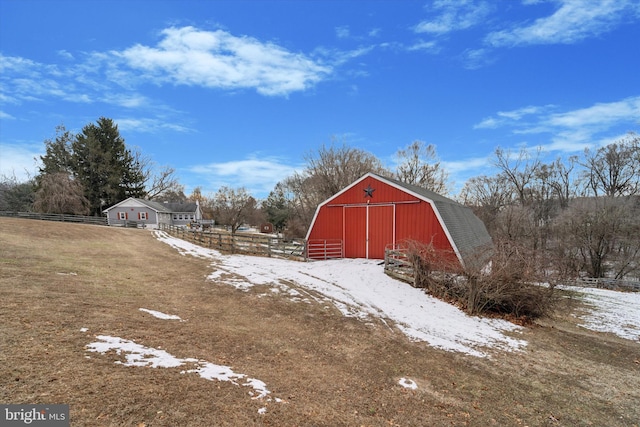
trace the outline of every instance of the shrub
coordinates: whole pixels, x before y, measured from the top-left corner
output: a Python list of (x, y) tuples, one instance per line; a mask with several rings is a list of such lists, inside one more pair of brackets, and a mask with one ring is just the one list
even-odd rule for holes
[(489, 264), (479, 267), (478, 263), (469, 262), (466, 267), (454, 262), (450, 252), (436, 250), (432, 245), (413, 242), (409, 245), (408, 256), (414, 267), (415, 285), (426, 289), (431, 295), (457, 305), (471, 315), (492, 314), (515, 318), (525, 322), (549, 315), (553, 309), (557, 298), (554, 282), (540, 273), (545, 270), (539, 268), (540, 260), (530, 251), (507, 242), (499, 242), (495, 244), (492, 258)]

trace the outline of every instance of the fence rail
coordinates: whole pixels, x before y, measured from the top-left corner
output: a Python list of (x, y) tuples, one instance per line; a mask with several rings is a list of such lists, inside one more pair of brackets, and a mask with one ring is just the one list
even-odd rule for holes
[[(414, 266), (407, 256), (406, 250), (402, 248), (387, 248), (385, 251), (384, 270), (387, 275), (411, 284), (412, 286), (416, 286), (415, 271)], [(625, 280), (605, 278), (577, 278), (571, 285), (606, 289), (624, 291), (640, 292), (640, 281), (636, 280)]]
[(415, 271), (413, 263), (408, 258), (406, 250), (399, 248), (385, 248), (384, 271), (387, 275), (408, 283), (415, 287), (416, 286)]
[(242, 253), (252, 255), (258, 255), (272, 257), (278, 257), (302, 260), (306, 260), (306, 248), (305, 241), (296, 239), (291, 240), (270, 236), (261, 235), (249, 233), (231, 233), (218, 231), (214, 229), (210, 230), (194, 230), (183, 227), (178, 227), (161, 223), (159, 229), (173, 236), (196, 244), (205, 247), (218, 250), (229, 253)]
[(336, 259), (343, 258), (344, 253), (343, 250), (343, 244), (342, 240), (336, 239), (325, 240), (323, 239), (312, 239), (307, 242), (307, 255), (309, 259), (321, 260)]
[(36, 220), (42, 220), (64, 222), (69, 222), (99, 225), (107, 225), (107, 219), (104, 217), (63, 214), (38, 213), (30, 212), (0, 211), (0, 217), (9, 217)]
[(632, 281), (616, 279), (604, 278), (578, 278), (575, 282), (576, 286), (599, 288), (615, 290), (624, 290), (629, 291), (640, 292), (640, 281)]

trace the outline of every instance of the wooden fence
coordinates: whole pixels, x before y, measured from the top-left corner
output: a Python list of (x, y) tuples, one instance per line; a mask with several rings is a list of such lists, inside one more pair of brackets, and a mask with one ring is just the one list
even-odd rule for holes
[(604, 278), (578, 278), (575, 282), (576, 287), (577, 286), (599, 288), (615, 290), (622, 290), (627, 291), (640, 292), (640, 281), (633, 281), (616, 279)]
[[(387, 248), (385, 251), (384, 270), (387, 275), (406, 282), (416, 287), (415, 272), (413, 264), (408, 258), (405, 250), (401, 248)], [(606, 289), (624, 291), (640, 292), (640, 281), (635, 280), (624, 280), (605, 278), (577, 278), (571, 285)]]
[(342, 239), (312, 239), (307, 242), (307, 255), (309, 259), (321, 260), (336, 259), (341, 259), (344, 255)]
[(239, 253), (272, 257), (278, 257), (301, 260), (306, 260), (306, 245), (304, 240), (300, 239), (286, 239), (265, 235), (250, 233), (231, 233), (213, 229), (209, 230), (194, 230), (184, 227), (178, 227), (161, 223), (159, 229), (173, 236), (193, 243), (201, 246), (222, 251), (228, 253)]
[(415, 271), (413, 264), (408, 258), (406, 250), (399, 248), (385, 248), (384, 271), (387, 275), (410, 284), (415, 287), (416, 286)]
[(32, 212), (24, 212), (0, 211), (0, 217), (10, 217), (37, 220), (42, 220), (64, 222), (69, 222), (99, 225), (107, 225), (107, 219), (104, 217), (61, 214), (38, 213)]

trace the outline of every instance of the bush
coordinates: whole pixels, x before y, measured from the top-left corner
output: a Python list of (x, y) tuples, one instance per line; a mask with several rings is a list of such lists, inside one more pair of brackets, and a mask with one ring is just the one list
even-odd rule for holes
[[(540, 274), (539, 261), (531, 252), (507, 242), (500, 242), (495, 245), (492, 259), (489, 265), (481, 267), (463, 267), (456, 261), (452, 261), (452, 253), (435, 250), (433, 246), (412, 242), (409, 246), (408, 256), (414, 267), (415, 285), (426, 289), (431, 295), (457, 305), (471, 315), (492, 314), (515, 318), (525, 322), (549, 315), (553, 309), (557, 297), (554, 284)], [(470, 261), (469, 265), (477, 264)], [(550, 284), (542, 285), (543, 281)]]

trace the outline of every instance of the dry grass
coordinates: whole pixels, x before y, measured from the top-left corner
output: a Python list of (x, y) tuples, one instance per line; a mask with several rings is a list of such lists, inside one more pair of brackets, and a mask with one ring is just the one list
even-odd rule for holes
[[(278, 296), (259, 298), (260, 289), (244, 292), (205, 280), (211, 269), (209, 261), (182, 256), (146, 231), (0, 218), (0, 401), (8, 403), (70, 403), (72, 426), (114, 426), (118, 425), (177, 426), (271, 425), (276, 426), (430, 426), (441, 425), (506, 426), (638, 426), (640, 418), (640, 344), (578, 328), (570, 313), (580, 307), (568, 299), (561, 314), (553, 320), (527, 328), (523, 336), (530, 344), (520, 353), (495, 353), (491, 358), (483, 359), (433, 349), (422, 343), (413, 343), (381, 324), (371, 324), (343, 317), (337, 311), (318, 304), (295, 303)], [(180, 369), (126, 367), (113, 363), (122, 356), (87, 352), (85, 347), (100, 334), (118, 336), (151, 347), (160, 347), (179, 358), (193, 357), (232, 367), (236, 371), (264, 381), (274, 396), (284, 399), (286, 404), (251, 399), (244, 387), (179, 373)], [(138, 310), (142, 307), (179, 315), (185, 322), (160, 320)], [(415, 379), (419, 389), (409, 390), (397, 385), (400, 377)], [(257, 409), (266, 406), (267, 414), (259, 414)]]

